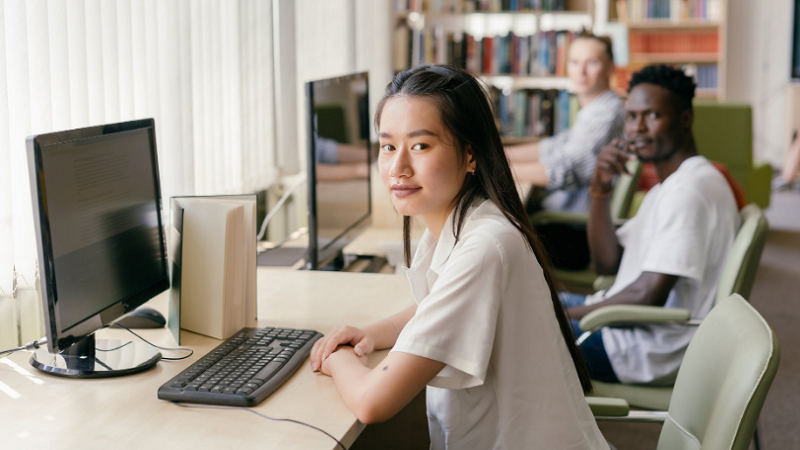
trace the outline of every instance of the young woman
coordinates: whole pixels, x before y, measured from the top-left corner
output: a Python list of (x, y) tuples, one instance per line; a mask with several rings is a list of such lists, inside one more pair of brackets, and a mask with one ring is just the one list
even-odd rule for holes
[[(343, 399), (359, 420), (367, 424), (389, 420), (425, 387), (432, 449), (608, 449), (583, 396), (592, 388), (565, 315), (552, 284), (544, 254), (524, 213), (486, 95), (475, 78), (460, 69), (441, 66), (421, 66), (397, 75), (378, 106), (375, 121), (380, 140), (379, 169), (397, 211), (404, 216), (405, 268), (417, 305), (361, 329), (347, 326), (337, 327), (313, 347), (310, 367), (332, 377)], [(428, 226), (412, 262), (409, 248), (409, 219), (417, 216)], [(367, 352), (392, 347), (387, 357), (374, 370), (363, 366)]]

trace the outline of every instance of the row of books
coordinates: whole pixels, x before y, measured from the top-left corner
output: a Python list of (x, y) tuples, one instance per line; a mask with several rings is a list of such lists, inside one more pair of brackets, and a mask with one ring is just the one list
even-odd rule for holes
[(492, 88), (492, 93), (496, 117), (501, 135), (506, 138), (542, 138), (552, 136), (569, 127), (573, 124), (579, 107), (577, 97), (564, 90), (547, 89), (549, 90), (531, 89), (518, 90), (507, 94), (500, 90)]
[(718, 20), (720, 13), (720, 0), (617, 0), (617, 13), (622, 21), (640, 21), (650, 19), (669, 19), (677, 21), (690, 19), (697, 20)]
[[(681, 66), (687, 74), (693, 76), (697, 84), (697, 89), (707, 89), (709, 90), (718, 88), (718, 64), (685, 64)], [(623, 93), (627, 91), (629, 87), (629, 83), (633, 73), (638, 70), (630, 67), (617, 67), (611, 79), (611, 85), (613, 89), (619, 93)]]
[(631, 31), (629, 34), (629, 48), (632, 55), (638, 54), (655, 53), (717, 53), (719, 49), (719, 37), (717, 31), (695, 31), (691, 32), (683, 31), (670, 31), (666, 32), (660, 31), (655, 32), (637, 31)]
[(686, 73), (694, 76), (698, 89), (716, 89), (718, 86), (718, 64), (688, 64), (683, 66)]
[[(495, 75), (502, 74), (540, 76), (566, 76), (567, 49), (576, 35), (571, 31), (548, 31), (526, 36), (521, 36), (511, 33), (504, 36), (485, 37), (479, 40), (467, 33), (459, 33), (445, 32), (439, 27), (428, 29), (417, 35), (407, 28), (402, 26), (395, 29), (393, 69), (397, 71), (406, 69), (418, 61), (431, 64), (452, 64), (466, 69), (474, 73)], [(420, 41), (418, 58), (412, 61), (413, 43), (414, 36), (419, 36)]]
[(461, 13), (484, 12), (512, 12), (535, 11), (563, 11), (567, 9), (567, 0), (562, 0), (394, 0), (394, 10), (398, 12), (409, 12), (413, 11), (431, 13)]

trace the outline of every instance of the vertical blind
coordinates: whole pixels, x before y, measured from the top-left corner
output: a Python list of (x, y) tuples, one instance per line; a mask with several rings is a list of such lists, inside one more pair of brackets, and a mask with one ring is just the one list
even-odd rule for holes
[(36, 292), (36, 253), (25, 142), (28, 135), (150, 117), (155, 119), (163, 198), (181, 194), (223, 194), (251, 192), (268, 187), (276, 178), (274, 131), (272, 33), (272, 1), (247, 0), (0, 0), (0, 349), (16, 344), (19, 340), (36, 339), (44, 334), (41, 327), (19, 327), (19, 323), (41, 323), (41, 310)]

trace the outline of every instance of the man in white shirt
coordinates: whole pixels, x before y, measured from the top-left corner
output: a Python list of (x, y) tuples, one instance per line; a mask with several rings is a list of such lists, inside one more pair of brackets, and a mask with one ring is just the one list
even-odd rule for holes
[[(733, 194), (727, 182), (708, 160), (698, 154), (692, 133), (694, 82), (680, 70), (665, 66), (650, 66), (633, 75), (626, 104), (625, 127), (626, 140), (616, 140), (600, 152), (589, 192), (592, 198), (588, 234), (593, 264), (598, 274), (618, 274), (615, 283), (609, 290), (586, 298), (583, 305), (577, 296), (564, 296), (570, 318), (576, 321), (600, 306), (620, 304), (689, 308), (693, 319), (703, 319), (711, 309), (724, 262), (739, 226), (738, 211)], [(672, 384), (695, 328), (678, 325), (660, 325), (605, 329), (588, 340), (582, 348), (594, 378), (602, 381), (634, 383)], [(636, 216), (616, 231), (611, 219), (609, 203), (613, 179), (625, 170), (625, 162), (635, 154), (641, 161), (653, 163), (660, 183), (648, 192)]]
[(610, 88), (610, 79), (614, 70), (612, 47), (610, 39), (582, 31), (568, 48), (567, 73), (581, 108), (572, 127), (552, 137), (534, 143), (508, 147), (506, 153), (516, 178), (520, 181), (545, 188), (547, 192), (541, 206), (545, 209), (584, 212), (588, 209), (587, 188), (594, 172), (595, 161), (600, 150), (612, 140), (622, 134), (624, 109), (622, 101)]

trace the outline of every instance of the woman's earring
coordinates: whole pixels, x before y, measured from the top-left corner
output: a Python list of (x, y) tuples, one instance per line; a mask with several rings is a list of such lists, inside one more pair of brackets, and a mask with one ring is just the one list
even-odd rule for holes
[(472, 174), (474, 177), (475, 173), (475, 169), (472, 169)]

